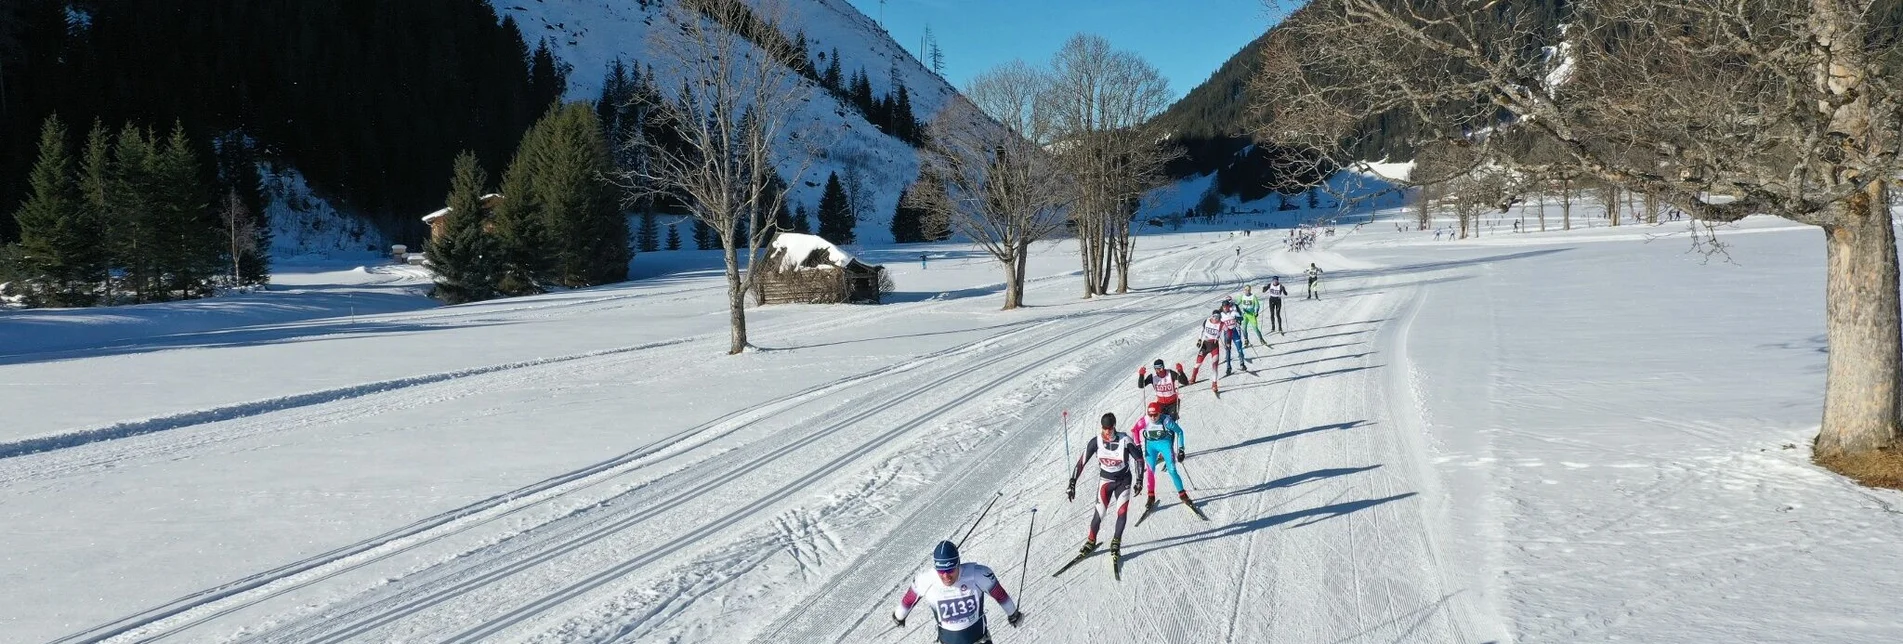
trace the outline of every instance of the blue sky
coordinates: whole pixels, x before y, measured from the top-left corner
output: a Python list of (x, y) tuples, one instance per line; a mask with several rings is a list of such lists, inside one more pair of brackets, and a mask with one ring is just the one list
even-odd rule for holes
[[(924, 28), (929, 25), (945, 54), (945, 76), (961, 89), (974, 74), (1017, 57), (1041, 66), (1063, 42), (1075, 33), (1092, 33), (1108, 38), (1118, 49), (1134, 51), (1159, 69), (1168, 79), (1176, 98), (1202, 82), (1232, 55), (1268, 28), (1271, 20), (1263, 0), (886, 0), (883, 7), (883, 24), (892, 37), (916, 55)], [(878, 20), (881, 16), (880, 0), (848, 0), (862, 12)]]

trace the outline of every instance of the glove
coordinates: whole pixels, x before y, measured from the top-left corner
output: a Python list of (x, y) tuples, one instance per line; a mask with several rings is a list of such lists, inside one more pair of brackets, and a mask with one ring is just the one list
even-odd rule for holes
[(1074, 479), (1069, 482), (1069, 486), (1067, 489), (1067, 501), (1074, 501), (1075, 495), (1075, 486), (1076, 482)]
[(1178, 450), (1176, 453), (1176, 460), (1179, 462), (1186, 460), (1186, 452), (1182, 450)]
[(1021, 611), (1019, 612), (1014, 612), (1007, 616), (1008, 623), (1013, 627), (1018, 627), (1022, 618)]
[(1147, 375), (1148, 373), (1147, 367), (1139, 367), (1139, 376), (1142, 377)]

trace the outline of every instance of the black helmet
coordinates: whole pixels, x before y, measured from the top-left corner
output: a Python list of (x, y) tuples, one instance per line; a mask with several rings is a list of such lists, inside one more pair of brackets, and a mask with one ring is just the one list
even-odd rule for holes
[(1117, 423), (1117, 420), (1114, 414), (1107, 412), (1101, 416), (1101, 427), (1105, 429), (1114, 429)]
[(1162, 371), (1166, 369), (1166, 365), (1163, 359), (1157, 358), (1153, 364), (1154, 369), (1158, 371)]

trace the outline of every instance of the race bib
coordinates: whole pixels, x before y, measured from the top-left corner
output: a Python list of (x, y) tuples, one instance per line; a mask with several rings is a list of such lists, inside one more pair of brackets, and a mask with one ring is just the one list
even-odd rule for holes
[(1167, 430), (1159, 429), (1150, 429), (1145, 432), (1145, 441), (1161, 441), (1166, 439), (1170, 436)]
[(970, 619), (976, 614), (979, 608), (979, 598), (975, 596), (965, 596), (958, 598), (941, 600), (937, 602), (937, 612), (942, 622), (962, 622)]

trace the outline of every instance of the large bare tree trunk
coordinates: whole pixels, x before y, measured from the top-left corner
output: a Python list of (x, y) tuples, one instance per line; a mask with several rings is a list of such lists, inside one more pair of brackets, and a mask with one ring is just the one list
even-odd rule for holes
[(1024, 281), (1028, 252), (1028, 243), (1015, 246), (1014, 256), (1003, 261), (1006, 279), (1005, 302), (1002, 310), (1011, 310), (1023, 306), (1023, 298)]
[(1539, 202), (1538, 209), (1538, 219), (1540, 232), (1546, 232), (1546, 187), (1551, 184), (1542, 183), (1540, 192), (1538, 195)]
[(729, 300), (730, 340), (729, 355), (740, 354), (748, 345), (745, 315), (745, 299), (746, 295), (738, 260), (738, 249), (729, 243), (723, 254), (725, 258)]
[(1562, 230), (1570, 230), (1571, 226), (1570, 215), (1572, 203), (1572, 189), (1570, 177), (1562, 178), (1561, 189)]
[(1845, 202), (1836, 223), (1824, 225), (1827, 247), (1826, 326), (1829, 349), (1822, 427), (1814, 445), (1817, 457), (1826, 458), (1887, 447), (1896, 441), (1903, 386), (1903, 322), (1899, 316), (1899, 276), (1896, 241), (1887, 207), (1887, 188), (1879, 181), (1862, 194)]
[(1419, 191), (1419, 209), (1417, 217), (1417, 230), (1422, 231), (1428, 230), (1431, 223), (1431, 214), (1430, 205), (1431, 197), (1430, 192), (1430, 187), (1423, 185)]

